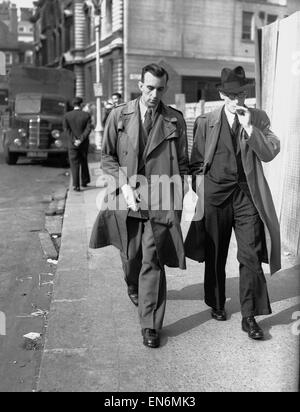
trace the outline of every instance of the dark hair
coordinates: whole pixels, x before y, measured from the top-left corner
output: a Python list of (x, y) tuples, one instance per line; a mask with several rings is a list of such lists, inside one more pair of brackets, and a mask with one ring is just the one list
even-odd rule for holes
[(145, 76), (146, 73), (149, 72), (154, 76), (160, 78), (166, 76), (166, 80), (168, 83), (169, 77), (168, 72), (162, 67), (154, 63), (147, 65), (142, 69), (141, 81), (144, 82)]
[(115, 92), (111, 95), (113, 96), (117, 96), (120, 100), (122, 97), (121, 93), (117, 92)]
[(72, 105), (75, 106), (79, 106), (83, 103), (83, 99), (80, 97), (75, 97), (72, 101)]

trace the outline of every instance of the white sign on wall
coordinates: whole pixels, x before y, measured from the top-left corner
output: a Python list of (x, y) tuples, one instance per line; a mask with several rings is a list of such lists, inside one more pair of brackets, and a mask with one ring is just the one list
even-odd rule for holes
[(2, 312), (0, 312), (0, 336), (5, 336), (6, 334), (6, 317), (4, 313)]
[(5, 53), (0, 51), (0, 75), (6, 75), (6, 60)]

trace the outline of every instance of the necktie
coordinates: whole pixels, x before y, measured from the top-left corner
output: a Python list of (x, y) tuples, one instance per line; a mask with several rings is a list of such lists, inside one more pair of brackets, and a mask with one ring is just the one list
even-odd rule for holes
[(144, 122), (143, 124), (148, 137), (153, 125), (153, 109), (147, 109), (146, 113), (145, 114)]
[(240, 126), (240, 123), (237, 114), (235, 114), (234, 123), (233, 121), (232, 129), (233, 139), (233, 144), (235, 152), (236, 154), (238, 150), (239, 141), (238, 143), (239, 134), (238, 136), (238, 134)]
[(234, 123), (233, 121), (232, 130), (234, 135), (236, 135), (238, 131), (240, 124), (237, 114), (235, 114)]

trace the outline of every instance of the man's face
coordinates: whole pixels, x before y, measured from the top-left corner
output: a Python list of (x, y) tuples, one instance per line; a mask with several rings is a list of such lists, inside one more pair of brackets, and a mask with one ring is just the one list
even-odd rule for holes
[(113, 95), (111, 100), (112, 100), (113, 105), (118, 105), (119, 104), (119, 100), (120, 100), (118, 96), (117, 95)]
[(234, 113), (235, 115), (237, 106), (244, 106), (245, 100), (247, 96), (247, 92), (233, 93), (229, 93), (227, 94), (220, 92), (220, 96), (223, 101), (224, 99), (225, 106), (229, 112)]
[(166, 92), (167, 90), (167, 80), (166, 75), (161, 78), (156, 77), (147, 71), (144, 77), (144, 82), (140, 81), (139, 84), (139, 88), (142, 94), (141, 98), (143, 103), (146, 107), (152, 108), (157, 106)]

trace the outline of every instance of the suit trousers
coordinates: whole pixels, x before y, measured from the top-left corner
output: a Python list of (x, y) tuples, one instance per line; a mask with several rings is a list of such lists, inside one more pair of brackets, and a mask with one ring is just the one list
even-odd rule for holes
[(81, 171), (81, 183), (84, 185), (90, 183), (90, 177), (88, 165), (88, 147), (82, 147), (75, 148), (71, 147), (73, 148), (69, 148), (69, 159), (72, 176), (73, 182), (73, 187), (80, 187), (80, 169)]
[(238, 252), (237, 253), (237, 258), (240, 264), (239, 270), (240, 274), (239, 292), (240, 298), (241, 312), (243, 317), (263, 315), (271, 314), (271, 310), (265, 277), (261, 265), (265, 241), (265, 237), (263, 224), (250, 196), (238, 187), (233, 193), (225, 202), (218, 206), (211, 205), (207, 199), (205, 202), (205, 228), (206, 232), (205, 269), (205, 278), (204, 282), (205, 296), (205, 301), (208, 306), (218, 309), (223, 309), (226, 301), (225, 284), (226, 275), (225, 270), (226, 263), (231, 236), (233, 227), (236, 236)]
[(166, 277), (164, 268), (159, 262), (151, 221), (127, 217), (128, 248), (128, 256), (121, 252), (121, 257), (126, 283), (130, 286), (134, 286), (138, 289), (139, 305), (138, 309), (141, 327), (159, 330), (162, 328), (166, 305)]

